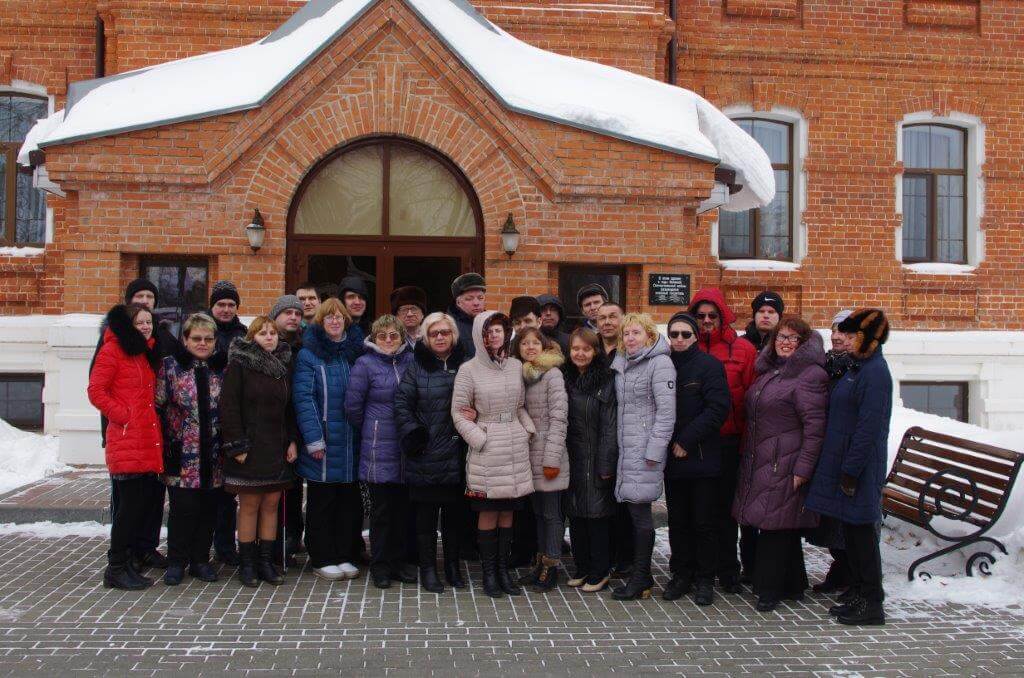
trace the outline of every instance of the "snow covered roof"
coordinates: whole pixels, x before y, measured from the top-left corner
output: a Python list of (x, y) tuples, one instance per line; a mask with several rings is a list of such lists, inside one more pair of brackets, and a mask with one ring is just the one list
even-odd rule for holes
[[(518, 40), (483, 17), (465, 0), (402, 0), (509, 110), (727, 166), (739, 171), (744, 188), (730, 197), (726, 209), (741, 210), (766, 205), (775, 193), (774, 174), (768, 157), (754, 140), (705, 99), (690, 91), (608, 66), (545, 51)], [(262, 41), (241, 47), (210, 53), (100, 79), (74, 83), (69, 88), (67, 110), (59, 120), (49, 118), (37, 124), (47, 127), (32, 136), (32, 144), (41, 148), (260, 107), (297, 73), (351, 26), (379, 0), (311, 0), (288, 21)]]

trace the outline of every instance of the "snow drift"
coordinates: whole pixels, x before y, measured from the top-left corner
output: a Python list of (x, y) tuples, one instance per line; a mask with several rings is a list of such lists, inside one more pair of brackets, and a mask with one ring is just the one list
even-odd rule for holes
[(21, 431), (0, 418), (0, 495), (19, 487), (42, 479), (50, 475), (70, 470), (58, 460), (58, 438)]
[[(744, 210), (769, 204), (775, 193), (774, 173), (769, 158), (757, 143), (719, 110), (694, 92), (612, 67), (545, 51), (520, 41), (491, 23), (463, 0), (403, 0), (505, 107), (520, 113), (725, 165), (740, 172), (743, 189), (730, 197), (725, 209)], [(311, 0), (280, 28), (262, 41), (69, 86), (67, 109), (37, 123), (18, 156), (25, 159), (32, 149), (251, 109), (259, 107), (368, 11), (379, 0)]]

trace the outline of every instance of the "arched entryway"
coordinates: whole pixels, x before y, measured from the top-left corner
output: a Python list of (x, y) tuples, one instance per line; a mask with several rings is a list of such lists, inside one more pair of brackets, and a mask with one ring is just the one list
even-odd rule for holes
[(415, 284), (426, 290), (431, 310), (443, 310), (450, 301), (450, 282), (461, 273), (479, 269), (482, 261), (482, 213), (475, 192), (465, 176), (446, 156), (426, 146), (401, 137), (375, 137), (348, 144), (321, 160), (307, 175), (297, 191), (288, 215), (288, 288), (293, 291), (296, 285), (307, 279), (318, 285), (336, 284), (347, 275), (359, 275), (366, 281), (371, 295), (368, 312), (373, 317), (389, 310), (389, 296), (395, 287)]

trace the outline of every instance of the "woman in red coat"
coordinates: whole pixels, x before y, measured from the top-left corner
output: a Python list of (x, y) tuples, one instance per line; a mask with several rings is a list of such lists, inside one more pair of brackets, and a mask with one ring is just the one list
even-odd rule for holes
[(88, 395), (90, 401), (108, 421), (106, 433), (106, 463), (120, 498), (113, 516), (107, 568), (104, 573), (104, 587), (140, 591), (154, 582), (139, 574), (130, 563), (129, 548), (144, 525), (146, 500), (151, 482), (163, 470), (162, 437), (160, 423), (154, 406), (156, 378), (152, 312), (146, 307), (133, 304), (114, 306), (107, 315), (107, 328), (89, 380)]

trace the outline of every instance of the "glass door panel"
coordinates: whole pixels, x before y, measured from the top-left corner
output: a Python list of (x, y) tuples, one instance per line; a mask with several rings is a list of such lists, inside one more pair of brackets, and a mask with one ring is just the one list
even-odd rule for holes
[(451, 302), (451, 282), (463, 272), (463, 262), (461, 257), (419, 256), (396, 256), (394, 263), (394, 288), (413, 284), (426, 290), (429, 311), (442, 311), (447, 309)]

